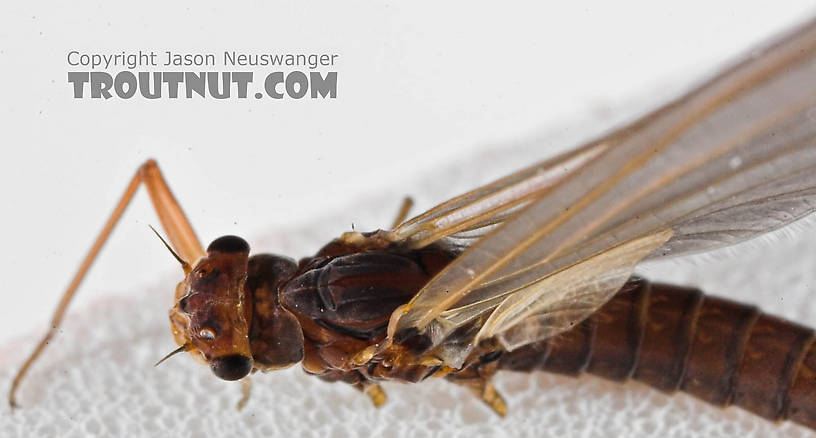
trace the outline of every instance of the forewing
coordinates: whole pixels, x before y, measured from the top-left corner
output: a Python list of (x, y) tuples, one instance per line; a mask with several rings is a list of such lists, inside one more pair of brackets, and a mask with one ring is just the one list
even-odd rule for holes
[(588, 285), (600, 282), (601, 272), (580, 266), (644, 238), (669, 231), (672, 237), (664, 244), (650, 250), (649, 258), (709, 249), (760, 234), (790, 222), (814, 211), (813, 169), (816, 164), (816, 26), (811, 23), (785, 39), (741, 63), (682, 98), (594, 144), (597, 154), (551, 185), (542, 195), (489, 232), (434, 278), (393, 319), (388, 331), (391, 336), (433, 329), (433, 341), (437, 346), (451, 329), (493, 311), (479, 337), (510, 333), (522, 340), (537, 339), (551, 332), (553, 318), (546, 309), (596, 308), (610, 296), (609, 287), (572, 288), (579, 296), (596, 295), (586, 307), (572, 294), (559, 293), (559, 284), (549, 278), (586, 269), (598, 278), (588, 280)]
[(480, 238), (494, 226), (503, 222), (531, 203), (545, 195), (550, 188), (601, 153), (606, 145), (599, 143), (590, 143), (578, 149), (567, 152), (524, 169), (447, 201), (423, 213), (404, 222), (392, 231), (394, 239), (400, 241), (403, 246), (419, 248), (446, 237), (455, 236), (465, 242)]

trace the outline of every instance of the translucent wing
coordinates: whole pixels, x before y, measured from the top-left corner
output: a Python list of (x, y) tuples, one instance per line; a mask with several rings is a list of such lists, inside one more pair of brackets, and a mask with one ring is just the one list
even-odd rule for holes
[[(495, 197), (489, 209), (461, 210), (459, 197), (400, 227), (408, 242), (420, 235), (433, 236), (449, 219), (451, 210), (468, 218), (455, 218), (457, 231), (475, 231), (480, 224), (494, 227), (424, 287), (415, 298), (392, 318), (388, 334), (397, 340), (417, 332), (429, 333), (434, 345), (441, 345), (453, 330), (477, 319), (483, 324), (475, 339), (496, 336), (509, 348), (550, 335), (594, 311), (619, 288), (639, 260), (705, 250), (753, 237), (791, 222), (815, 210), (816, 199), (816, 33), (813, 22), (778, 43), (739, 64), (680, 99), (570, 156), (579, 160), (564, 177), (552, 180), (520, 209), (517, 196)], [(470, 205), (501, 192), (505, 184), (474, 191), (462, 198)], [(511, 214), (496, 222), (483, 213), (510, 205)], [(421, 224), (422, 231), (411, 231), (411, 224)]]
[(416, 248), (423, 247), (442, 238), (454, 235), (459, 239), (466, 241), (480, 238), (491, 229), (547, 193), (549, 189), (593, 158), (597, 157), (606, 146), (601, 143), (592, 143), (514, 173), (508, 176), (449, 200), (399, 225), (393, 232), (394, 238), (401, 241), (403, 245)]
[(671, 236), (671, 230), (665, 230), (658, 233), (635, 239), (585, 260), (564, 270), (543, 278), (504, 299), (480, 329), (475, 340), (499, 336), (503, 344), (510, 349), (527, 343), (531, 340), (551, 336), (572, 327), (583, 320), (611, 298), (629, 278), (636, 264), (647, 254), (665, 243)]

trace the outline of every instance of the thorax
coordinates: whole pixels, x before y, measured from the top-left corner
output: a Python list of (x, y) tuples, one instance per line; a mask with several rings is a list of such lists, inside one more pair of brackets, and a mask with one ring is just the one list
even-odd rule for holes
[(361, 250), (340, 240), (335, 240), (320, 250), (315, 256), (302, 259), (293, 277), (279, 286), (280, 303), (296, 316), (303, 329), (305, 345), (304, 367), (308, 372), (319, 374), (332, 370), (351, 370), (354, 355), (383, 339), (390, 316), (397, 307), (406, 303), (436, 274), (458, 255), (457, 250), (438, 244), (419, 249), (408, 249), (396, 246)]

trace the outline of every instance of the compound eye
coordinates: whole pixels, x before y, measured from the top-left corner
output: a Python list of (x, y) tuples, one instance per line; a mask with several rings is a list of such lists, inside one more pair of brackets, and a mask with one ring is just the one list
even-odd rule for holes
[(231, 381), (238, 380), (248, 375), (252, 368), (252, 360), (244, 355), (237, 354), (217, 358), (212, 360), (211, 365), (211, 369), (216, 376), (222, 379)]
[(236, 254), (241, 253), (248, 254), (250, 249), (248, 243), (243, 239), (239, 237), (231, 235), (223, 236), (216, 239), (207, 247), (207, 252), (229, 253)]

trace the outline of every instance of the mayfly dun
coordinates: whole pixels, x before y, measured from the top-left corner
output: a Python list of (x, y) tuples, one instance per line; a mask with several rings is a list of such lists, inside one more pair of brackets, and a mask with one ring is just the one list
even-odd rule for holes
[(640, 262), (701, 252), (751, 239), (810, 215), (816, 206), (816, 22), (809, 23), (761, 50), (682, 97), (604, 137), (456, 197), (408, 220), (411, 203), (407, 199), (389, 230), (346, 233), (300, 261), (273, 254), (250, 254), (250, 244), (237, 236), (223, 236), (203, 247), (154, 160), (141, 165), (63, 296), (47, 333), (15, 377), (7, 401), (16, 406), (16, 392), (27, 372), (59, 327), (72, 296), (137, 189), (144, 185), (158, 214), (169, 248), (184, 273), (170, 311), (171, 331), (178, 347), (167, 356), (186, 352), (223, 380), (245, 380), (252, 373), (276, 370), (300, 363), (306, 372), (327, 381), (342, 381), (365, 393), (377, 407), (387, 400), (381, 381), (417, 382), (440, 377), (469, 389), (498, 415), (506, 414), (508, 405), (490, 381), (498, 370), (547, 371), (575, 375), (585, 372), (616, 381), (637, 380), (666, 392), (681, 390), (718, 406), (735, 405), (773, 421), (788, 419), (816, 429), (816, 338), (813, 330), (762, 313), (752, 307), (702, 294), (695, 289), (653, 283), (632, 274)]

